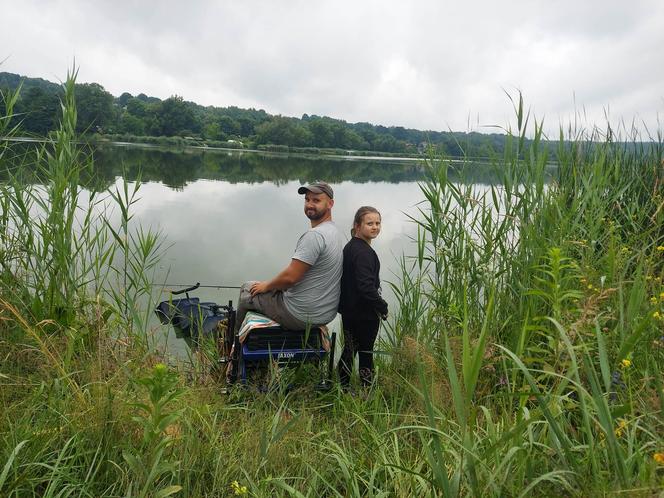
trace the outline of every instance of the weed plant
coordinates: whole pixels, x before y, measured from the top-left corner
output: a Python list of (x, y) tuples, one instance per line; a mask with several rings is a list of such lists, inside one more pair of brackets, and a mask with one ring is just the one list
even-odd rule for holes
[[(491, 158), (500, 181), (483, 189), (451, 178), (451, 164), (436, 157), (429, 158), (412, 255), (403, 255), (401, 278), (392, 284), (399, 301), (378, 361), (377, 384), (369, 392), (316, 394), (307, 388), (240, 391), (223, 398), (219, 379), (197, 366), (193, 378), (146, 342), (150, 274), (160, 250), (160, 236), (131, 226), (131, 213), (141, 183), (123, 184), (102, 195), (104, 203), (81, 187), (81, 168), (94, 168), (93, 157), (71, 145), (76, 122), (72, 77), (65, 84), (62, 127), (34, 157), (41, 167), (41, 187), (33, 188), (16, 166), (2, 189), (2, 289), (0, 335), (0, 496), (363, 496), (654, 496), (664, 485), (664, 400), (661, 371), (664, 364), (664, 262), (662, 138), (627, 144), (612, 131), (571, 129), (560, 131), (557, 168), (548, 165), (548, 148), (557, 144), (543, 140), (542, 123), (532, 122), (520, 99), (515, 102), (516, 120), (503, 155)], [(17, 164), (7, 142), (2, 142), (1, 165)], [(284, 382), (305, 386), (297, 371)], [(105, 211), (119, 209), (119, 222)]]

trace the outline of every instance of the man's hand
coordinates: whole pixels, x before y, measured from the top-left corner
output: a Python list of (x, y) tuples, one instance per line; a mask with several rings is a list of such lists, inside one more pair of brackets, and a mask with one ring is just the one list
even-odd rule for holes
[(250, 293), (252, 297), (259, 294), (275, 290), (285, 290), (290, 288), (302, 279), (305, 273), (311, 266), (303, 262), (293, 258), (288, 266), (274, 278), (272, 280), (259, 282), (254, 283), (250, 289)]
[(258, 294), (262, 294), (263, 293), (268, 292), (268, 282), (264, 281), (262, 282), (257, 282), (252, 285), (250, 289), (250, 293), (252, 297)]

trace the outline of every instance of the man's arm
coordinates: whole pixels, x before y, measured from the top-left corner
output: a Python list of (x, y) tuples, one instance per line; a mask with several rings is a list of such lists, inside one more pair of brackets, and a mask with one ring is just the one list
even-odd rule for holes
[(251, 287), (250, 292), (252, 296), (274, 290), (284, 290), (290, 288), (302, 279), (311, 266), (297, 259), (292, 259), (289, 265), (275, 277), (271, 280), (256, 283)]

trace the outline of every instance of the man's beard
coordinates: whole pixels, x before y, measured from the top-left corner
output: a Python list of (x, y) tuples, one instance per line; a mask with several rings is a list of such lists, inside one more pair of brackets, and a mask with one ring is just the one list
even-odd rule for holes
[(305, 211), (305, 216), (306, 214), (307, 218), (313, 221), (316, 221), (324, 217), (325, 213), (325, 211), (318, 211), (314, 209), (310, 209)]

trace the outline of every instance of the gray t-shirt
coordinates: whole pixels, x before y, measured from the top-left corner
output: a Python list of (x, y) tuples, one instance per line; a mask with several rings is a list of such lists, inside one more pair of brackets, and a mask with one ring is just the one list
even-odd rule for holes
[(341, 234), (333, 222), (329, 221), (310, 229), (301, 236), (297, 243), (292, 259), (296, 259), (311, 266), (302, 279), (292, 287), (284, 292), (284, 302), (289, 312), (294, 316), (304, 322), (317, 325), (326, 324), (332, 321), (336, 317), (340, 294), (340, 282), (343, 264), (343, 242)]

